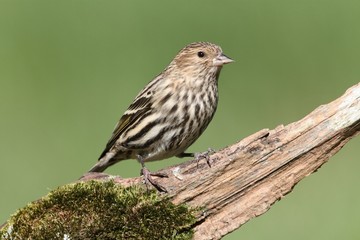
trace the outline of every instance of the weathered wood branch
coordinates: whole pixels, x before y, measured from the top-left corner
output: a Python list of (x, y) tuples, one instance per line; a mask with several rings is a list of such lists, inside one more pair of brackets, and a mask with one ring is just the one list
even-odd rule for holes
[[(264, 129), (216, 153), (211, 156), (211, 169), (205, 161), (190, 161), (162, 170), (169, 174), (169, 178), (160, 178), (156, 180), (167, 189), (169, 195), (174, 203), (186, 203), (193, 207), (200, 206), (205, 207), (203, 214), (198, 217), (198, 222), (195, 228), (195, 239), (218, 239), (239, 227), (251, 219), (264, 213), (269, 209), (271, 205), (291, 191), (298, 182), (315, 171), (346, 144), (350, 139), (358, 134), (360, 130), (360, 83), (345, 91), (344, 95), (329, 104), (320, 106), (301, 120), (285, 126), (279, 126), (272, 130)], [(131, 179), (118, 179), (118, 182), (124, 185), (136, 184), (141, 182), (141, 177)], [(103, 174), (99, 175), (90, 175), (84, 176), (84, 179), (102, 178), (108, 176)]]
[[(197, 222), (194, 226), (195, 234), (193, 239), (218, 239), (239, 227), (251, 219), (264, 213), (278, 200), (291, 191), (298, 182), (315, 171), (346, 144), (350, 139), (358, 134), (360, 130), (360, 83), (345, 91), (344, 95), (329, 104), (320, 106), (304, 118), (298, 121), (285, 126), (280, 126), (272, 130), (264, 129), (210, 156), (211, 167), (204, 161), (190, 161), (162, 170), (168, 174), (170, 178), (156, 178), (158, 182), (168, 190), (167, 194), (174, 204), (185, 203), (193, 207), (201, 207), (205, 210), (197, 216)], [(123, 179), (111, 176), (117, 183), (126, 186), (137, 184), (142, 184), (142, 178)], [(82, 181), (94, 179), (107, 179), (109, 175), (101, 173), (94, 173), (83, 176)]]

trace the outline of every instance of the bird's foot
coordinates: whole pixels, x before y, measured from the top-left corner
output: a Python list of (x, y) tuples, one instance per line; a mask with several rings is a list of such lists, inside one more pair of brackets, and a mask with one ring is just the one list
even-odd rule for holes
[(208, 148), (208, 150), (204, 152), (196, 153), (194, 153), (194, 157), (196, 161), (197, 159), (197, 164), (201, 159), (205, 158), (207, 163), (209, 167), (211, 167), (210, 156), (213, 153), (215, 153), (215, 150), (211, 148)]
[(148, 170), (147, 168), (143, 167), (141, 170), (141, 175), (145, 176), (144, 177), (144, 180), (147, 187), (149, 190), (149, 186), (153, 186), (155, 188), (160, 192), (167, 192), (167, 189), (152, 178), (152, 176), (161, 177), (168, 177), (168, 175), (166, 173), (158, 172), (153, 173)]

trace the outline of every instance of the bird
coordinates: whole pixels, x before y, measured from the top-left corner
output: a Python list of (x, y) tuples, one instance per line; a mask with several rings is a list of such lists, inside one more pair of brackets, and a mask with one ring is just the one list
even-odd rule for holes
[(225, 55), (220, 46), (209, 42), (193, 42), (182, 48), (166, 68), (143, 88), (135, 98), (116, 125), (111, 136), (97, 162), (88, 172), (102, 172), (110, 166), (120, 161), (128, 159), (137, 159), (141, 165), (141, 173), (144, 177), (145, 183), (152, 185), (158, 189), (163, 190), (152, 178), (153, 174), (145, 166), (145, 162), (167, 159), (174, 156), (179, 157), (186, 157), (203, 156), (195, 153), (186, 153), (186, 149), (196, 141), (208, 126), (216, 111), (218, 102), (218, 83), (219, 75), (223, 66), (234, 61)]

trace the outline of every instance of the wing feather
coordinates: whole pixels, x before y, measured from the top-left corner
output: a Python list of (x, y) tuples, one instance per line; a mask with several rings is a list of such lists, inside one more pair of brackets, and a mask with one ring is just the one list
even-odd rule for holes
[(152, 90), (157, 88), (157, 86), (162, 79), (162, 74), (160, 74), (152, 80), (138, 95), (133, 102), (128, 108), (115, 127), (113, 133), (106, 146), (99, 158), (99, 160), (112, 148), (121, 135), (123, 133), (135, 123), (138, 122), (136, 121), (152, 109), (152, 103), (151, 101), (153, 93)]
[(99, 159), (101, 159), (114, 145), (121, 135), (123, 133), (137, 121), (137, 119), (143, 115), (151, 109), (151, 107), (150, 98), (146, 97), (142, 97), (140, 98), (139, 98), (130, 105), (128, 109), (125, 113), (121, 118), (115, 127), (111, 137), (108, 142), (104, 150), (100, 156)]

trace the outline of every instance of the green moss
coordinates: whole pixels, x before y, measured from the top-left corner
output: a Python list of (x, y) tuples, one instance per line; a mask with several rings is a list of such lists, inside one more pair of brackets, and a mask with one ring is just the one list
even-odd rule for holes
[(90, 181), (83, 183), (77, 183), (59, 187), (40, 200), (29, 204), (14, 214), (0, 234), (5, 239), (64, 239), (65, 234), (70, 239), (191, 239), (192, 235), (191, 225), (195, 223), (194, 210), (189, 209), (184, 205), (174, 205), (166, 198), (159, 197), (155, 191), (147, 191), (137, 186), (126, 188), (121, 187), (111, 182)]

